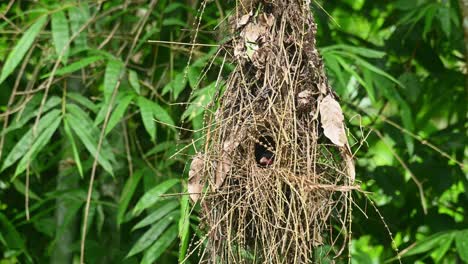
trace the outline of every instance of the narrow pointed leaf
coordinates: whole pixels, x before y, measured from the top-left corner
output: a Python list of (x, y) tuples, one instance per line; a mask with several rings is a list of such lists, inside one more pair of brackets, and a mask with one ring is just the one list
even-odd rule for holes
[(456, 247), (460, 257), (464, 262), (468, 263), (468, 229), (460, 231), (459, 231), (456, 233), (455, 242)]
[(31, 47), (34, 41), (47, 21), (47, 16), (41, 16), (29, 29), (25, 31), (23, 35), (9, 54), (2, 68), (3, 68), (0, 77), (0, 84), (10, 75), (22, 60), (27, 52)]
[(61, 60), (63, 64), (66, 64), (67, 62), (69, 51), (69, 40), (70, 36), (68, 24), (68, 21), (65, 15), (64, 11), (60, 10), (51, 15), (51, 23), (52, 35), (53, 41), (57, 55), (58, 56), (63, 55)]
[[(179, 213), (180, 212), (176, 211), (168, 215), (156, 223), (147, 231), (140, 238), (135, 244), (130, 251), (126, 257), (129, 257), (141, 252), (146, 249), (154, 242), (164, 237), (159, 238), (170, 224), (173, 223)], [(175, 233), (177, 234), (177, 230)]]
[[(30, 148), (33, 143), (34, 138), (33, 137), (33, 131), (32, 127), (18, 142), (13, 148), (7, 156), (4, 162), (0, 171), (2, 171), (9, 167), (22, 157), (28, 152)], [(42, 117), (39, 123), (36, 132), (38, 136), (52, 123), (56, 120), (60, 118), (61, 113), (59, 110), (55, 109)]]
[(108, 134), (122, 119), (129, 105), (133, 99), (134, 95), (130, 95), (126, 96), (118, 102), (118, 103), (109, 120), (106, 130), (106, 134)]
[(179, 230), (178, 237), (180, 238), (179, 255), (179, 263), (182, 263), (186, 256), (187, 251), (189, 243), (190, 237), (189, 226), (190, 228), (190, 208), (189, 197), (186, 195), (181, 198), (180, 205), (180, 212), (181, 216), (179, 220)]
[[(67, 104), (67, 110), (70, 114), (66, 116), (69, 123), (70, 127), (78, 137), (88, 151), (89, 151), (93, 159), (96, 155), (97, 151), (97, 147), (100, 134), (98, 129), (93, 125), (88, 115), (75, 105), (71, 104)], [(99, 164), (109, 173), (113, 176), (113, 169), (111, 163), (112, 160), (114, 160), (112, 152), (109, 148), (107, 142), (104, 142), (102, 147), (99, 153), (98, 160)]]
[(148, 264), (155, 263), (155, 262), (167, 249), (173, 243), (177, 236), (177, 227), (178, 226), (174, 225), (169, 228), (164, 233), (146, 252), (141, 262), (141, 264)]
[(155, 107), (155, 103), (143, 97), (139, 97), (137, 101), (137, 103), (140, 109), (140, 113), (142, 118), (143, 124), (146, 130), (150, 136), (152, 141), (154, 142), (155, 140), (156, 127), (153, 118), (153, 108)]
[(170, 201), (158, 208), (135, 225), (131, 230), (135, 230), (152, 224), (159, 220), (166, 215), (178, 207), (179, 203), (180, 202), (174, 201)]
[(118, 208), (117, 217), (117, 222), (119, 226), (123, 221), (124, 217), (124, 216), (133, 195), (143, 174), (143, 170), (138, 170), (132, 175), (128, 178), (123, 188)]
[(174, 129), (175, 124), (172, 118), (166, 110), (159, 105), (155, 103), (155, 104), (153, 107), (153, 113), (155, 118), (159, 121), (164, 124), (169, 125), (169, 128)]
[(156, 186), (150, 190), (146, 192), (144, 196), (139, 200), (135, 207), (133, 211), (134, 216), (138, 215), (144, 210), (150, 207), (160, 200), (162, 195), (175, 185), (181, 181), (178, 179), (170, 179)]
[[(55, 72), (54, 76), (62, 76), (76, 71), (86, 67), (91, 64), (103, 59), (103, 57), (101, 56), (91, 56), (93, 57), (88, 57), (75, 62), (68, 65), (64, 67), (59, 69)], [(45, 78), (49, 77), (52, 73), (49, 73), (42, 76), (41, 77), (41, 78)]]
[(145, 232), (135, 244), (130, 251), (127, 256), (128, 257), (132, 256), (144, 250), (150, 246), (154, 241), (158, 240), (160, 236), (170, 224), (174, 222), (179, 213), (178, 211), (174, 211), (166, 216), (156, 223), (152, 225), (152, 226), (149, 230)]
[(82, 166), (81, 161), (76, 143), (73, 135), (68, 123), (67, 119), (65, 117), (64, 124), (64, 130), (67, 137), (71, 145), (74, 158), (78, 171), (82, 179), (84, 177), (83, 170)]
[[(50, 140), (53, 135), (59, 126), (61, 122), (61, 116), (51, 122), (48, 122), (44, 124), (45, 128), (41, 133), (37, 136), (33, 138), (33, 143), (30, 147), (27, 152), (20, 161), (16, 169), (13, 179), (18, 175), (25, 171), (27, 166), (30, 161), (34, 159), (39, 152), (43, 149)], [(45, 123), (42, 118), (39, 122)]]
[(134, 89), (137, 94), (140, 94), (141, 87), (140, 87), (138, 75), (135, 71), (131, 70), (129, 70), (129, 74), (128, 76), (129, 82), (132, 88)]
[(121, 72), (123, 65), (120, 61), (116, 60), (109, 60), (106, 67), (104, 81), (104, 97), (106, 102), (109, 102), (113, 92), (117, 85)]
[(73, 6), (67, 10), (70, 18), (71, 31), (73, 35), (78, 34), (78, 35), (73, 41), (77, 49), (82, 49), (87, 48), (87, 31), (83, 30), (79, 32), (83, 25), (86, 23), (90, 16), (89, 13), (89, 7), (87, 3), (83, 2), (77, 6)]

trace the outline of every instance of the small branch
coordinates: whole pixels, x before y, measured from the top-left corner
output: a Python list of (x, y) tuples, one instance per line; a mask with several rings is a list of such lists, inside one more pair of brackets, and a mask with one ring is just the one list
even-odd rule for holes
[(416, 185), (419, 191), (421, 202), (422, 207), (425, 215), (426, 213), (427, 215), (427, 202), (424, 194), (424, 190), (422, 184), (419, 180), (412, 172), (405, 162), (403, 160), (394, 150), (385, 140), (382, 134), (377, 130), (375, 130), (376, 135), (379, 137), (392, 154), (398, 161), (401, 165), (410, 175), (413, 181)]

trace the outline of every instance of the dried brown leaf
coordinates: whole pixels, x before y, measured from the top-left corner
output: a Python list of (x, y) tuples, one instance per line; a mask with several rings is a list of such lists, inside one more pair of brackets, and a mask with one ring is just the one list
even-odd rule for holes
[(252, 15), (252, 12), (251, 12), (247, 14), (242, 16), (237, 22), (237, 28), (239, 28), (247, 24), (249, 20)]
[(191, 163), (189, 174), (188, 187), (188, 191), (190, 195), (191, 200), (195, 203), (199, 198), (201, 194), (203, 189), (202, 178), (204, 166), (204, 158), (203, 154), (199, 153), (193, 158), (193, 159)]
[(216, 189), (218, 189), (222, 186), (227, 175), (231, 168), (232, 164), (232, 161), (224, 152), (220, 160), (217, 165), (216, 172), (215, 181), (215, 185)]
[(340, 106), (338, 102), (329, 95), (320, 102), (320, 109), (321, 123), (324, 130), (325, 136), (329, 139), (336, 145), (342, 147), (347, 144), (347, 139), (344, 127), (344, 117)]

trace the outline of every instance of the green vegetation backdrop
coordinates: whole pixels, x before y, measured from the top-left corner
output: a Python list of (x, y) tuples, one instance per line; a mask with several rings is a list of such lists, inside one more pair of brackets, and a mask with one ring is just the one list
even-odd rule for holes
[[(79, 263), (81, 257), (87, 263), (197, 263), (198, 254), (190, 254), (189, 244), (203, 236), (198, 227), (197, 207), (192, 211), (185, 192), (190, 157), (202, 143), (203, 112), (216, 90), (214, 83), (223, 60), (216, 47), (228, 38), (224, 22), (232, 12), (235, 1), (161, 0), (58, 1), (54, 0), (23, 1), (3, 0), (0, 6), (0, 263)], [(399, 254), (403, 263), (468, 263), (468, 238), (466, 146), (467, 69), (463, 25), (463, 13), (468, 16), (468, 7), (464, 0), (414, 0), (386, 1), (364, 0), (312, 0), (311, 8), (319, 25), (318, 43), (334, 88), (341, 98), (348, 124), (350, 140), (357, 159), (357, 179), (367, 194), (355, 193), (351, 263), (381, 263), (398, 260)], [(400, 249), (398, 254), (392, 247), (392, 242)], [(193, 42), (207, 45), (186, 45)]]

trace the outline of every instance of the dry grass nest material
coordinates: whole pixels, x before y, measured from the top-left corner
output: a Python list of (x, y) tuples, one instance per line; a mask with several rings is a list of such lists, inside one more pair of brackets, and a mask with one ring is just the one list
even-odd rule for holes
[(235, 67), (228, 79), (216, 113), (206, 116), (205, 146), (203, 150), (194, 157), (189, 174), (189, 191), (194, 202), (200, 202), (202, 207), (202, 222), (207, 234), (204, 241), (199, 242), (203, 262), (212, 263), (318, 263), (326, 256), (334, 258), (346, 252), (350, 233), (351, 191), (357, 189), (354, 185), (354, 166), (346, 135), (341, 108), (327, 80), (322, 62), (315, 44), (316, 26), (307, 1), (299, 0), (265, 0), (245, 1), (237, 0), (236, 11), (230, 22), (233, 35), (232, 40), (222, 46), (229, 54)]

